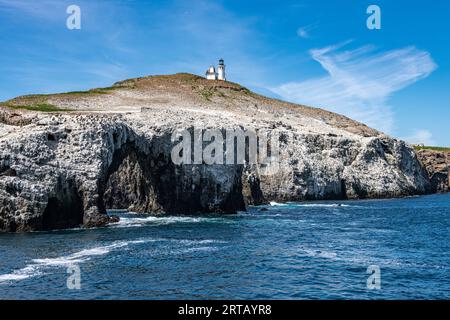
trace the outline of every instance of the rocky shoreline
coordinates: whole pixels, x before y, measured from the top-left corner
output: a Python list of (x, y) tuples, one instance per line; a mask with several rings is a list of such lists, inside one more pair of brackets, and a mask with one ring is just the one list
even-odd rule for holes
[[(257, 95), (238, 85), (229, 82), (207, 81), (194, 75), (181, 74), (170, 76), (148, 77), (123, 81), (110, 88), (78, 93), (19, 97), (4, 103), (0, 108), (0, 231), (13, 232), (60, 229), (82, 225), (86, 227), (102, 226), (112, 221), (105, 209), (127, 209), (135, 212), (156, 214), (233, 213), (244, 209), (250, 204), (289, 201), (402, 197), (433, 192), (436, 180), (427, 165), (423, 166), (412, 147), (345, 117), (319, 109), (291, 104)], [(279, 136), (279, 169), (274, 175), (262, 175), (257, 165), (209, 165), (205, 164), (175, 165), (170, 157), (173, 144), (171, 137), (174, 130), (195, 128), (225, 129), (232, 128), (252, 128), (276, 131)], [(53, 106), (60, 111), (48, 113), (32, 110), (43, 104)]]

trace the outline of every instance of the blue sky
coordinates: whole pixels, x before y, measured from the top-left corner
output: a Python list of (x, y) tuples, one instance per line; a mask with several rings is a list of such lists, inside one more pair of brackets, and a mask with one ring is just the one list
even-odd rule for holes
[[(24, 94), (61, 92), (108, 86), (118, 80), (145, 75), (187, 72), (203, 75), (208, 66), (223, 57), (227, 65), (227, 78), (260, 93), (290, 101), (317, 106), (346, 115), (392, 135), (416, 143), (450, 146), (450, 132), (448, 128), (450, 92), (450, 27), (447, 20), (450, 13), (450, 1), (381, 1), (345, 0), (249, 1), (237, 0), (217, 1), (175, 0), (153, 1), (149, 0), (119, 1), (0, 0), (0, 101)], [(369, 30), (366, 25), (366, 8), (374, 3), (381, 8), (381, 30)], [(81, 9), (81, 30), (66, 29), (67, 7), (76, 3)]]

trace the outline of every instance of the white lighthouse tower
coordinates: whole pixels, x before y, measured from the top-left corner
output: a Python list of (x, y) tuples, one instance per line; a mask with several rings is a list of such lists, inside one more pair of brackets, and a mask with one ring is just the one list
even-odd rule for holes
[(224, 60), (222, 59), (220, 59), (217, 71), (218, 76), (217, 77), (218, 80), (226, 81), (225, 70)]

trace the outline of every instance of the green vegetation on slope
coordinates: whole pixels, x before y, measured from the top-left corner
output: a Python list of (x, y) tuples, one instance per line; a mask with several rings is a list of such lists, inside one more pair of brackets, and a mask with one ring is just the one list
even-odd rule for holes
[(133, 89), (136, 87), (133, 85), (114, 85), (114, 86), (99, 88), (92, 89), (85, 91), (74, 91), (57, 94), (52, 94), (52, 96), (65, 95), (77, 95), (96, 94), (107, 94), (111, 93), (111, 91), (118, 89), (126, 88), (127, 89)]
[(206, 100), (211, 101), (212, 96), (213, 97), (215, 90), (216, 92), (215, 88), (207, 88), (203, 89), (200, 93)]
[(439, 151), (450, 152), (450, 147), (446, 147), (428, 146), (424, 146), (414, 145), (414, 149), (417, 150), (428, 150)]
[(50, 112), (68, 111), (72, 111), (68, 109), (63, 109), (53, 105), (42, 103), (44, 104), (24, 105), (9, 105), (7, 104), (3, 106), (13, 109), (22, 109), (31, 111)]

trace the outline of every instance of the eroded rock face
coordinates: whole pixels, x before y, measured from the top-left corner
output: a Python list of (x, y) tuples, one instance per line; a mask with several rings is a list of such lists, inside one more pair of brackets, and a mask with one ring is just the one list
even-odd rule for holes
[[(181, 80), (174, 78), (143, 79), (147, 87), (140, 87), (139, 80), (132, 82), (133, 86), (91, 97), (71, 95), (50, 99), (60, 107), (68, 106), (78, 112), (50, 114), (34, 112), (18, 112), (0, 108), (0, 231), (24, 231), (57, 229), (78, 226), (93, 227), (108, 224), (111, 220), (106, 213), (106, 208), (120, 208), (142, 213), (235, 213), (250, 204), (260, 204), (272, 201), (299, 201), (303, 200), (396, 197), (430, 192), (430, 182), (414, 151), (402, 141), (394, 139), (347, 118), (318, 109), (292, 105), (252, 94), (234, 84), (216, 88), (204, 99), (205, 86), (211, 82), (183, 76)], [(271, 175), (262, 175), (260, 168), (253, 165), (230, 164), (224, 165), (174, 165), (170, 156), (174, 143), (170, 140), (174, 130), (194, 128), (211, 128), (223, 130), (237, 128), (276, 131), (279, 137), (279, 170)], [(79, 106), (85, 106), (87, 111), (82, 111)], [(109, 113), (107, 106), (111, 106), (113, 112)]]
[[(8, 135), (8, 139), (0, 140), (0, 220), (0, 228), (5, 231), (22, 231), (54, 229), (72, 227), (82, 224), (89, 227), (103, 225), (108, 221), (99, 191), (101, 186), (100, 182), (105, 175), (115, 149), (130, 138), (126, 127), (120, 124), (106, 128), (111, 124), (111, 120), (94, 119), (88, 116), (81, 116), (73, 118), (61, 116), (41, 117), (33, 123), (25, 127), (16, 128)], [(13, 170), (14, 174), (4, 174)]]
[(202, 213), (206, 212), (231, 213), (245, 209), (241, 188), (242, 166), (205, 166), (199, 165), (175, 166), (170, 158), (172, 144), (170, 131), (161, 131), (157, 136), (149, 126), (146, 136), (139, 135), (118, 116), (107, 117), (91, 115), (66, 116), (56, 115), (41, 118), (25, 130), (18, 129), (18, 134), (0, 142), (0, 231), (24, 231), (66, 228), (81, 225), (88, 227), (100, 226), (109, 222), (105, 208), (126, 208), (138, 212), (167, 213)]
[(280, 169), (278, 173), (272, 176), (259, 176), (259, 184), (264, 200), (287, 201), (312, 200), (323, 199), (352, 199), (398, 197), (414, 194), (424, 193), (428, 191), (428, 180), (424, 171), (418, 163), (414, 152), (403, 142), (385, 137), (365, 138), (358, 140), (352, 140), (341, 137), (332, 137), (312, 135), (294, 135), (293, 140), (286, 144), (282, 144)]
[(427, 171), (430, 179), (432, 191), (434, 192), (443, 193), (450, 191), (450, 173), (449, 168), (450, 156), (450, 152), (437, 151), (433, 150), (418, 150), (417, 153), (418, 157), (423, 164)]
[(0, 141), (0, 230), (7, 231), (45, 230), (72, 227), (82, 224), (87, 227), (100, 226), (109, 222), (105, 208), (123, 208), (136, 212), (159, 213), (232, 213), (245, 209), (245, 204), (259, 204), (271, 201), (295, 201), (317, 199), (332, 199), (394, 197), (427, 192), (428, 181), (412, 150), (400, 141), (384, 137), (362, 138), (358, 139), (281, 131), (289, 137), (280, 140), (280, 166), (277, 174), (263, 176), (253, 166), (233, 165), (176, 165), (171, 161), (170, 154), (173, 144), (170, 139), (172, 129), (149, 125), (142, 133), (141, 121), (136, 122), (121, 115), (108, 116), (86, 115), (54, 115), (39, 117), (38, 121)]

